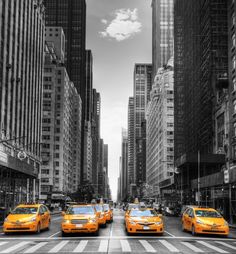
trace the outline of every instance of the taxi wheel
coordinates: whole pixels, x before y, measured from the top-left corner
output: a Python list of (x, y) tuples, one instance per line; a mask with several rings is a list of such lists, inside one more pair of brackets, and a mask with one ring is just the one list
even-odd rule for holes
[(68, 234), (63, 231), (61, 231), (61, 235), (62, 237), (66, 237)]
[(48, 226), (46, 229), (47, 231), (50, 230), (51, 221), (49, 219)]
[(36, 234), (39, 234), (41, 231), (41, 227), (40, 223), (38, 223), (36, 231)]
[(95, 233), (94, 231), (94, 236), (99, 236), (99, 228)]
[(101, 226), (104, 228), (106, 228), (107, 224), (106, 223)]
[(194, 225), (192, 225), (192, 231), (191, 231), (193, 236), (194, 236), (198, 235), (196, 234)]
[(185, 232), (186, 232), (186, 230), (184, 226), (184, 223), (182, 223), (182, 231)]

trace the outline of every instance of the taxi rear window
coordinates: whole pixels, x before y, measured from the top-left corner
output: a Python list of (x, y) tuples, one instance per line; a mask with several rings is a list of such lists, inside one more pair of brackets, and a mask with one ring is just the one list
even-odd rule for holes
[(94, 208), (90, 206), (83, 206), (85, 207), (81, 206), (83, 207), (69, 207), (67, 210), (66, 214), (94, 214), (95, 212)]
[(216, 211), (199, 210), (198, 210), (195, 210), (195, 213), (197, 217), (201, 217), (216, 218), (221, 218), (222, 216)]
[(131, 210), (130, 215), (132, 217), (140, 217), (144, 216), (151, 217), (158, 216), (156, 212), (153, 210), (143, 210), (145, 211), (137, 210)]
[(19, 207), (15, 208), (12, 212), (12, 214), (36, 214), (38, 210), (38, 208), (36, 207)]

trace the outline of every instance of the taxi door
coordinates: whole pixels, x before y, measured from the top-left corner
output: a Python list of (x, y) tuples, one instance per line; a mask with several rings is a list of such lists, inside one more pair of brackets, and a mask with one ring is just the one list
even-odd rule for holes
[(48, 226), (47, 225), (46, 223), (47, 223), (46, 219), (47, 215), (46, 216), (45, 210), (42, 205), (41, 207), (40, 205), (39, 212), (40, 220), (41, 224), (41, 228), (43, 229)]
[(191, 230), (192, 229), (192, 225), (193, 213), (193, 209), (190, 208), (187, 212), (185, 219), (186, 223), (185, 222), (185, 226), (187, 230)]
[(49, 227), (50, 221), (50, 213), (49, 209), (45, 206), (43, 206), (43, 207), (45, 214), (45, 221), (46, 219), (45, 223), (46, 225), (45, 226), (46, 228)]

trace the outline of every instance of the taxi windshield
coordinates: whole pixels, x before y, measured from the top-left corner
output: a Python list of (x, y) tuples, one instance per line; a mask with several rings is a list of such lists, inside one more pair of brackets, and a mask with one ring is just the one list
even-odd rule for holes
[(93, 207), (89, 206), (86, 206), (82, 207), (69, 207), (66, 213), (67, 214), (72, 214), (70, 215), (75, 214), (94, 214), (94, 212), (95, 212)]
[(103, 208), (101, 205), (96, 205), (95, 207), (97, 211), (102, 212), (103, 212), (104, 209)]
[(108, 204), (104, 204), (104, 210), (107, 211), (109, 210), (109, 205)]
[(143, 216), (148, 217), (152, 217), (157, 216), (157, 213), (153, 210), (142, 210), (144, 211), (140, 210), (131, 210), (130, 215), (132, 217), (141, 217)]
[(36, 214), (38, 210), (38, 208), (36, 207), (18, 207), (14, 209), (11, 213), (12, 214)]
[(222, 218), (222, 216), (216, 211), (199, 210), (198, 210), (195, 210), (195, 213), (197, 217), (201, 217), (216, 218)]
[(128, 210), (131, 210), (133, 208), (138, 208), (139, 206), (139, 204), (129, 204), (128, 206)]

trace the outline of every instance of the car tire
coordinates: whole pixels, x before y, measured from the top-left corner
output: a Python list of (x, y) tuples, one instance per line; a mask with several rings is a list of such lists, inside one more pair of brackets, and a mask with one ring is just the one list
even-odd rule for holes
[(66, 237), (67, 235), (68, 234), (63, 231), (61, 231), (61, 235), (62, 237)]
[(99, 236), (99, 228), (95, 233), (94, 231), (94, 236)]
[(184, 226), (184, 223), (182, 223), (182, 231), (185, 232), (186, 232), (186, 230)]
[(103, 223), (103, 228), (106, 228), (107, 227), (107, 223), (105, 223), (104, 225)]
[(198, 235), (196, 234), (194, 225), (192, 225), (192, 230), (191, 231), (193, 236), (194, 236)]
[(47, 229), (46, 227), (46, 231), (49, 231), (50, 229), (51, 221), (49, 219), (49, 223)]
[(40, 234), (41, 230), (41, 224), (39, 223), (37, 225), (36, 232), (34, 233), (39, 234)]

